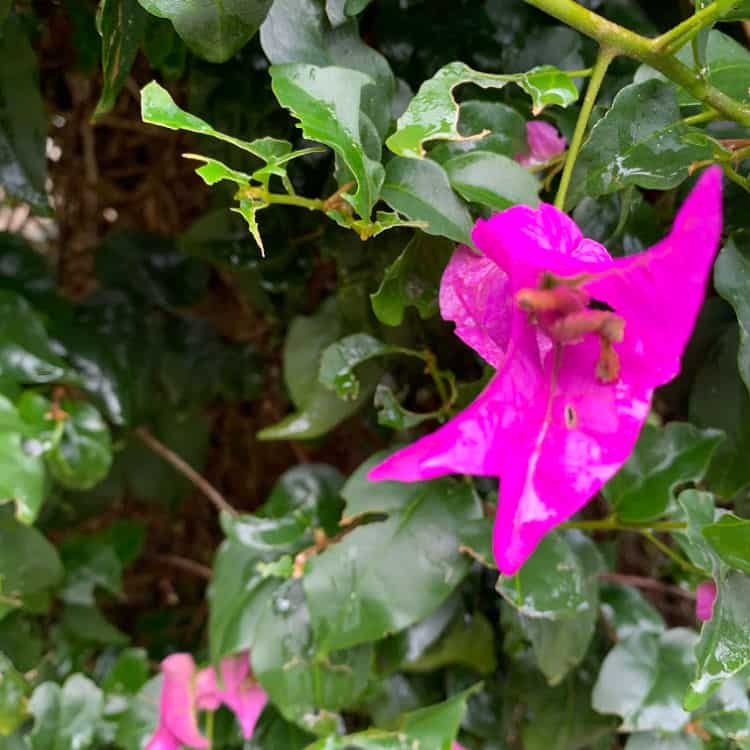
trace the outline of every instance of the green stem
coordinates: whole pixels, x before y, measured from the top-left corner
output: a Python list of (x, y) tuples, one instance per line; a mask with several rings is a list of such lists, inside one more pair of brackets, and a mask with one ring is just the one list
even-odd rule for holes
[(295, 206), (305, 208), (309, 210), (324, 210), (323, 200), (319, 199), (306, 198), (302, 196), (264, 192), (258, 197), (268, 204), (273, 204)]
[(665, 52), (670, 54), (675, 52), (694, 36), (703, 29), (711, 26), (736, 5), (739, 0), (729, 0), (729, 2), (718, 0), (710, 5), (696, 12), (687, 19), (655, 39), (653, 45), (655, 51)]
[(718, 118), (718, 113), (714, 110), (710, 109), (703, 112), (681, 119), (684, 124), (692, 126), (710, 122)]
[(574, 166), (584, 138), (589, 118), (608, 67), (617, 53), (608, 47), (601, 47), (595, 64), (570, 145), (554, 206), (564, 211), (564, 205)]
[(692, 565), (688, 560), (684, 558), (673, 549), (659, 539), (652, 533), (646, 530), (641, 530), (640, 533), (663, 553), (688, 572), (705, 575), (700, 569)]
[(669, 54), (656, 48), (657, 40), (646, 38), (612, 22), (582, 6), (573, 0), (524, 0), (529, 4), (543, 11), (598, 42), (601, 46), (646, 63), (685, 89), (697, 99), (713, 109), (726, 118), (750, 127), (750, 108), (733, 99), (711, 85), (700, 75)]
[(686, 524), (682, 522), (673, 521), (634, 523), (625, 522), (620, 520), (615, 515), (611, 515), (606, 518), (595, 520), (573, 521), (562, 524), (563, 528), (593, 531), (600, 530), (623, 531), (631, 531), (640, 533), (644, 531), (662, 532), (662, 531), (685, 530)]
[(750, 191), (750, 179), (744, 177), (735, 170), (728, 161), (721, 164), (721, 165), (724, 172), (727, 177), (745, 190)]
[(437, 365), (437, 359), (433, 352), (426, 350), (423, 353), (423, 358), (425, 362), (427, 372), (431, 377), (434, 383), (444, 409), (449, 408), (451, 400), (442, 378), (440, 371)]
[(211, 711), (207, 713), (206, 720), (206, 727), (205, 734), (209, 742), (209, 750), (213, 747), (214, 721), (214, 712)]

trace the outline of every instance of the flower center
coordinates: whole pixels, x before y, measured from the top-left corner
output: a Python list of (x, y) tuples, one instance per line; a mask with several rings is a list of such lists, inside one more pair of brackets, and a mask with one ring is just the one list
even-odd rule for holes
[(596, 377), (604, 383), (617, 382), (620, 374), (620, 361), (613, 345), (623, 341), (625, 322), (607, 303), (593, 300), (580, 286), (588, 277), (584, 274), (573, 277), (559, 277), (545, 271), (542, 275), (538, 288), (524, 288), (517, 293), (516, 300), (520, 308), (528, 312), (530, 322), (541, 327), (550, 338), (562, 345), (580, 342), (586, 334), (595, 334), (600, 340), (600, 354), (596, 368)]

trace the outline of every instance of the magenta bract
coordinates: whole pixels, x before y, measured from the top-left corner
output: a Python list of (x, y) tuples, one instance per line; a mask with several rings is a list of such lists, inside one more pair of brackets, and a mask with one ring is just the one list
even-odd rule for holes
[(696, 588), (696, 615), (699, 620), (703, 621), (707, 621), (712, 618), (714, 605), (717, 594), (717, 588), (714, 580), (707, 580), (699, 584)]
[(567, 145), (566, 139), (560, 135), (554, 126), (541, 120), (537, 120), (526, 123), (526, 134), (529, 147), (529, 153), (525, 155), (520, 155), (515, 158), (524, 166), (531, 166), (546, 162), (564, 152)]
[(209, 748), (210, 742), (198, 730), (196, 710), (216, 710), (223, 703), (236, 714), (246, 738), (251, 737), (259, 716), (267, 701), (267, 694), (251, 679), (248, 653), (244, 652), (223, 659), (220, 665), (221, 685), (217, 680), (214, 667), (208, 667), (197, 672), (192, 656), (185, 653), (172, 654), (162, 662), (163, 680), (160, 703), (159, 724), (145, 750), (177, 750), (185, 746), (199, 750)]
[(462, 246), (457, 249), (443, 277), (440, 296), (442, 317), (456, 322), (456, 333), (498, 370), (495, 376), (474, 403), (439, 429), (393, 455), (370, 471), (370, 480), (417, 481), (451, 473), (501, 477), (500, 494), (493, 537), (494, 555), (501, 573), (514, 574), (547, 532), (576, 513), (627, 460), (647, 415), (653, 389), (671, 380), (679, 371), (681, 355), (703, 300), (706, 282), (719, 243), (721, 228), (721, 169), (707, 169), (679, 211), (669, 236), (643, 253), (613, 260), (602, 245), (584, 237), (571, 219), (551, 206), (515, 206), (475, 225), (472, 238), (483, 257)]

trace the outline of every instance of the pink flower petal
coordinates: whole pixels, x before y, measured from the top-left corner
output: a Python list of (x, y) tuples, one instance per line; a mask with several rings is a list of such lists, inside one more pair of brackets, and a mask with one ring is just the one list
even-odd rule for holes
[(177, 741), (197, 750), (209, 749), (209, 741), (200, 732), (198, 728), (194, 702), (193, 682), (195, 675), (195, 665), (191, 655), (183, 653), (177, 653), (166, 658), (162, 663), (163, 681), (160, 705), (160, 727), (169, 731)]
[(465, 750), (465, 748), (459, 744), (460, 743), (454, 741), (452, 744), (451, 750)]
[(164, 726), (159, 726), (154, 734), (146, 745), (145, 750), (181, 750), (182, 745)]
[[(602, 246), (584, 238), (572, 220), (551, 206), (514, 207), (474, 226), (474, 244), (507, 275), (508, 283), (499, 287), (513, 298), (511, 335), (504, 361), (490, 384), (468, 408), (434, 433), (396, 453), (371, 470), (368, 478), (412, 481), (453, 473), (501, 476), (500, 497), (493, 540), (496, 561), (503, 574), (515, 573), (546, 533), (578, 511), (619, 468), (631, 452), (648, 411), (652, 390), (672, 378), (679, 369), (679, 360), (703, 298), (706, 280), (721, 235), (721, 171), (716, 167), (707, 171), (683, 206), (668, 237), (644, 254), (612, 261)], [(538, 289), (543, 271), (563, 276), (585, 275), (579, 287), (592, 298), (610, 305), (624, 321), (624, 340), (611, 344), (619, 362), (619, 374), (604, 383), (597, 374), (602, 352), (597, 336), (585, 335), (558, 344), (514, 302), (520, 290)], [(474, 336), (483, 354), (490, 340), (473, 321), (484, 319), (482, 309), (471, 310), (483, 297), (466, 295), (468, 314), (461, 318), (462, 338)], [(456, 288), (459, 284), (451, 272), (444, 282)], [(508, 306), (505, 297), (495, 304)]]
[(495, 262), (472, 251), (463, 244), (456, 248), (443, 274), (440, 291), (440, 306), (442, 318), (456, 322), (455, 334), (476, 351), (488, 362), (496, 368), (502, 362), (510, 337), (512, 298), (508, 291), (508, 276)]
[(699, 583), (696, 589), (696, 617), (702, 621), (708, 621), (712, 618), (714, 605), (717, 594), (717, 588), (714, 580), (709, 580)]
[(220, 698), (237, 716), (246, 738), (251, 737), (260, 714), (267, 702), (267, 694), (249, 678), (249, 656), (247, 651), (221, 660), (221, 669), (224, 687), (219, 693)]
[(529, 154), (516, 157), (522, 165), (527, 166), (543, 163), (564, 152), (567, 145), (566, 139), (558, 133), (555, 127), (541, 120), (527, 122), (526, 127), (527, 140), (529, 147)]

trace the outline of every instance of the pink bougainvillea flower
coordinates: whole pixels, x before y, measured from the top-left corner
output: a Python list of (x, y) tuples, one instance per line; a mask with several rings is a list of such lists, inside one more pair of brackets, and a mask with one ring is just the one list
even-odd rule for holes
[(214, 668), (210, 666), (197, 672), (192, 656), (185, 653), (172, 654), (162, 662), (163, 682), (160, 703), (159, 723), (145, 750), (178, 750), (184, 746), (200, 750), (210, 747), (210, 743), (198, 730), (196, 710), (216, 711), (223, 702), (236, 714), (246, 738), (251, 737), (260, 714), (267, 701), (267, 694), (251, 679), (248, 651), (223, 659), (220, 666), (221, 676), (221, 686), (217, 681)]
[(471, 405), (439, 429), (393, 455), (370, 471), (370, 480), (417, 481), (452, 473), (501, 477), (500, 494), (493, 536), (494, 557), (502, 573), (515, 574), (547, 532), (576, 513), (627, 460), (649, 410), (652, 391), (678, 374), (681, 356), (704, 296), (706, 281), (719, 243), (721, 228), (721, 170), (713, 167), (705, 172), (679, 211), (669, 236), (641, 254), (613, 260), (602, 245), (583, 237), (571, 218), (549, 205), (513, 207), (475, 225), (472, 238), (483, 257), (462, 246), (456, 250), (441, 283), (440, 301), (442, 317), (455, 321), (457, 334), (498, 370), (494, 378)]
[(707, 580), (697, 585), (696, 592), (696, 617), (702, 621), (707, 621), (712, 618), (714, 605), (717, 593), (717, 588), (714, 580)]
[(145, 750), (176, 750), (185, 745), (196, 750), (206, 750), (210, 745), (208, 739), (200, 733), (197, 722), (194, 685), (195, 681), (195, 664), (191, 655), (184, 653), (176, 653), (163, 660), (161, 665), (163, 679), (160, 702), (159, 723), (156, 731), (147, 745)]
[(558, 133), (555, 127), (548, 123), (540, 120), (527, 122), (526, 128), (527, 141), (529, 146), (529, 153), (515, 157), (523, 166), (531, 166), (546, 162), (564, 152), (567, 145), (566, 139)]
[(223, 659), (220, 665), (222, 685), (218, 684), (214, 669), (210, 667), (199, 671), (196, 681), (196, 704), (199, 709), (216, 710), (222, 702), (234, 712), (241, 725), (245, 738), (251, 737), (260, 714), (267, 702), (267, 693), (250, 677), (249, 655), (247, 651)]

